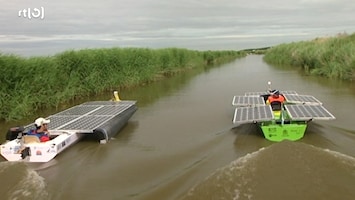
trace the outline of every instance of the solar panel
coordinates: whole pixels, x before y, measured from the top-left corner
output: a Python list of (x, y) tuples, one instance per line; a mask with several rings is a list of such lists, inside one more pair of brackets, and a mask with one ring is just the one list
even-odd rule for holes
[(309, 95), (284, 95), (286, 102), (291, 103), (303, 104), (316, 105), (322, 105), (322, 103), (317, 99), (313, 96)]
[[(256, 96), (267, 95), (270, 93), (267, 91), (263, 92), (249, 92), (245, 93), (245, 96)], [(286, 94), (297, 95), (297, 92), (295, 91), (280, 91), (281, 94)]]
[(246, 91), (245, 96), (257, 96), (266, 95), (269, 93), (266, 91), (262, 92), (247, 92)]
[(56, 114), (55, 114), (56, 116), (67, 115), (82, 115), (89, 114), (87, 113), (94, 111), (92, 110), (100, 108), (100, 105), (86, 106), (79, 105), (74, 107), (73, 107), (63, 111)]
[(321, 105), (304, 105), (298, 104), (300, 105), (285, 105), (285, 108), (287, 111), (292, 120), (308, 120), (312, 119), (323, 120), (328, 120), (335, 119), (335, 117), (327, 110)]
[(72, 121), (73, 121), (81, 116), (81, 115), (62, 116), (59, 116), (53, 115), (47, 118), (50, 119), (50, 123), (48, 125), (48, 129), (50, 130), (61, 129), (59, 128), (66, 124), (72, 123)]
[(254, 122), (267, 121), (272, 120), (274, 117), (271, 107), (272, 106), (266, 105), (262, 106), (254, 107), (239, 107), (235, 109), (234, 117), (233, 119), (233, 123), (240, 123), (238, 124)]
[[(50, 116), (46, 119), (50, 119), (51, 122), (47, 125), (50, 132), (56, 132), (69, 131), (85, 133), (91, 133), (105, 123), (116, 116), (117, 116), (124, 112), (132, 106), (135, 105), (136, 101), (120, 101), (116, 102), (112, 101), (94, 101), (81, 104), (58, 113)], [(36, 128), (33, 123), (25, 126), (25, 131)]]
[(109, 115), (101, 116), (92, 116), (88, 115), (86, 116), (82, 116), (71, 122), (72, 123), (65, 124), (57, 129), (62, 130), (77, 130), (77, 132), (91, 133), (94, 130), (104, 123), (114, 117)]
[(280, 91), (280, 93), (284, 95), (287, 94), (293, 95), (297, 95), (297, 92), (295, 91)]
[(96, 109), (92, 112), (89, 113), (89, 115), (109, 115), (113, 116), (117, 115), (117, 114), (122, 112), (129, 108), (132, 105), (126, 104), (124, 105), (110, 106), (108, 105), (102, 106), (98, 109)]
[(265, 105), (265, 103), (264, 98), (255, 96), (234, 96), (233, 98), (232, 105), (237, 106), (256, 106)]
[(92, 101), (81, 104), (80, 106), (93, 105), (101, 105), (99, 106), (106, 105), (120, 106), (127, 105), (131, 105), (136, 103), (136, 101), (132, 101), (127, 100), (123, 101)]

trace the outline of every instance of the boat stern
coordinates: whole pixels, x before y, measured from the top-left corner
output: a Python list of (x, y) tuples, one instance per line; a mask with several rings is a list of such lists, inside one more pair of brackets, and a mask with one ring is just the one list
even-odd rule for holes
[(297, 122), (278, 124), (279, 123), (265, 122), (260, 124), (260, 127), (263, 133), (265, 138), (270, 141), (277, 142), (279, 142), (285, 140), (296, 141), (302, 138), (303, 138), (304, 135), (307, 128), (307, 122), (300, 121), (302, 122)]
[(14, 161), (37, 162), (47, 162), (51, 160), (55, 157), (60, 153), (81, 139), (85, 135), (74, 133), (64, 133), (57, 136), (53, 139), (46, 142), (31, 141), (25, 138), (28, 137), (37, 137), (35, 136), (23, 136), (23, 141), (20, 139), (16, 139), (5, 143), (0, 146), (0, 150), (1, 156), (5, 158), (8, 161)]
[(47, 162), (54, 158), (57, 154), (57, 151), (54, 145), (50, 145), (49, 143), (32, 143), (24, 145), (21, 145), (21, 143), (16, 141), (17, 140), (13, 140), (1, 145), (0, 150), (1, 156), (5, 158), (8, 161), (15, 161), (36, 162)]

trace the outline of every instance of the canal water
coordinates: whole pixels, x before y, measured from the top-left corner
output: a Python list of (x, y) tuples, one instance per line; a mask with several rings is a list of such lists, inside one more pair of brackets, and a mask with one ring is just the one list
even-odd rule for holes
[[(1, 199), (33, 199), (74, 200), (79, 199), (146, 200), (251, 199), (255, 200), (302, 199), (353, 199), (355, 195), (355, 126), (354, 122), (355, 110), (355, 84), (307, 76), (294, 69), (271, 66), (263, 62), (261, 55), (251, 55), (227, 64), (197, 72), (191, 72), (175, 76), (165, 80), (136, 88), (120, 91), (121, 99), (138, 100), (138, 109), (125, 128), (114, 138), (104, 145), (90, 138), (86, 138), (59, 155), (52, 161), (42, 164), (11, 163), (4, 161), (0, 162)], [(248, 124), (235, 127), (232, 123), (234, 109), (231, 103), (234, 95), (241, 95), (249, 91), (266, 91), (268, 81), (272, 81), (272, 87), (281, 90), (294, 90), (301, 94), (308, 94), (317, 97), (331, 113), (336, 116), (336, 120), (311, 122), (304, 138), (296, 142), (285, 142), (276, 143), (265, 140), (256, 126)], [(111, 93), (82, 100), (107, 100)], [(5, 137), (5, 131), (16, 123), (0, 124)], [(46, 116), (59, 111), (54, 109), (44, 112)], [(29, 124), (33, 119), (23, 122)]]

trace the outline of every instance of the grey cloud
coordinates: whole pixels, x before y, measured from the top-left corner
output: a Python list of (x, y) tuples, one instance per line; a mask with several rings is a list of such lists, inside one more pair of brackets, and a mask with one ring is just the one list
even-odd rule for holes
[[(1, 1), (2, 6), (0, 8), (0, 51), (24, 54), (40, 54), (73, 48), (123, 46), (138, 46), (156, 48), (173, 46), (178, 47), (197, 49), (232, 49), (251, 48), (307, 39), (344, 32), (352, 33), (355, 29), (353, 24), (355, 5), (349, 0), (303, 0), (299, 1), (285, 0), (273, 0), (257, 2), (252, 2), (248, 0), (140, 0), (108, 0), (104, 1), (92, 0), (63, 0), (59, 1), (39, 0), (26, 1), (22, 0)], [(45, 19), (26, 19), (17, 15), (20, 9), (41, 7), (45, 9)]]

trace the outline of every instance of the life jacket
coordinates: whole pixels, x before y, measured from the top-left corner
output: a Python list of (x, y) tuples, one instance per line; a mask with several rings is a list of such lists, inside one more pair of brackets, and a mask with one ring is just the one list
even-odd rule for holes
[(41, 142), (45, 142), (50, 140), (49, 136), (45, 134), (41, 136), (40, 139)]
[(267, 102), (267, 104), (271, 105), (273, 111), (278, 111), (282, 110), (282, 105), (285, 100), (285, 99), (282, 95), (278, 95), (278, 97), (273, 96), (269, 96)]
[(273, 102), (278, 102), (282, 103), (286, 100), (285, 99), (282, 95), (278, 95), (278, 97), (272, 96), (272, 95), (268, 97), (268, 100), (270, 104)]

